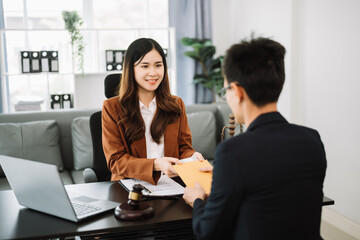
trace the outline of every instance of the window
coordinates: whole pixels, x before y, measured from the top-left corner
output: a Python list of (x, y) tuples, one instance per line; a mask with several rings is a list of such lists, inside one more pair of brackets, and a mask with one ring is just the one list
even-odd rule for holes
[(94, 11), (94, 27), (97, 28), (166, 28), (168, 27), (168, 6), (167, 1), (163, 0), (115, 0), (109, 0), (105, 1), (101, 0), (94, 0), (94, 8), (97, 11)]
[[(3, 0), (3, 3), (5, 26), (6, 29), (55, 29), (64, 28), (64, 25), (61, 12), (64, 10), (75, 10), (81, 13), (82, 11), (82, 4), (83, 4), (81, 0), (64, 0), (58, 1), (36, 0), (26, 0), (25, 2), (22, 0)], [(84, 1), (85, 4), (87, 1)], [(90, 3), (92, 1), (88, 1)]]
[[(7, 97), (5, 111), (13, 112), (17, 103), (23, 98), (29, 99), (33, 95), (35, 100), (40, 98), (44, 100), (41, 106), (41, 110), (50, 110), (50, 94), (74, 93), (74, 83), (76, 70), (72, 61), (72, 53), (68, 31), (64, 30), (64, 23), (62, 16), (62, 10), (76, 10), (84, 21), (82, 33), (85, 45), (84, 62), (85, 75), (93, 73), (105, 73), (105, 49), (125, 49), (135, 39), (143, 36), (155, 38), (164, 48), (169, 48), (168, 13), (168, 0), (65, 0), (59, 1), (37, 0), (3, 0), (4, 17), (5, 29), (1, 31), (4, 62), (2, 68), (2, 81), (6, 82), (6, 87), (3, 91)], [(21, 69), (20, 51), (29, 51), (52, 50), (59, 51), (59, 73), (40, 73), (22, 74)]]

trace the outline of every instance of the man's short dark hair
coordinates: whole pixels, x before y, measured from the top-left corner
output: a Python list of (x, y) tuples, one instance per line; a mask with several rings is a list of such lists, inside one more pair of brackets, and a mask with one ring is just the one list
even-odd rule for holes
[(281, 92), (285, 80), (284, 59), (286, 49), (279, 43), (267, 38), (253, 38), (249, 41), (243, 40), (238, 44), (234, 44), (227, 52), (224, 63), (224, 72), (228, 83), (234, 82), (243, 87), (251, 100), (256, 106), (260, 107), (272, 102), (277, 102)]

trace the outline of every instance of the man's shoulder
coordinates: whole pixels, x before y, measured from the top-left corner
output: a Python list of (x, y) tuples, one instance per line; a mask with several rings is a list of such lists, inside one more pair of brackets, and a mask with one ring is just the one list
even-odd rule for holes
[(318, 131), (312, 128), (300, 125), (294, 124), (289, 124), (289, 126), (290, 128), (295, 130), (296, 131), (305, 135), (311, 136), (319, 140), (320, 140), (320, 135)]
[(249, 148), (243, 147), (244, 146), (248, 146), (251, 144), (251, 140), (249, 143), (249, 141), (251, 137), (251, 133), (249, 139), (249, 133), (245, 132), (245, 133), (240, 134), (233, 137), (224, 141), (225, 142), (220, 143), (216, 150), (216, 152), (218, 152), (224, 154), (231, 154), (249, 151)]
[(258, 146), (262, 146), (266, 145), (270, 146), (276, 143), (275, 139), (279, 139), (302, 138), (311, 141), (321, 142), (320, 136), (317, 130), (304, 126), (293, 124), (286, 123), (282, 129), (276, 128), (270, 131), (262, 132), (264, 131), (251, 131), (240, 134), (233, 137), (225, 141), (220, 144), (217, 150), (225, 154), (242, 154), (246, 155), (247, 152), (253, 153), (257, 149)]

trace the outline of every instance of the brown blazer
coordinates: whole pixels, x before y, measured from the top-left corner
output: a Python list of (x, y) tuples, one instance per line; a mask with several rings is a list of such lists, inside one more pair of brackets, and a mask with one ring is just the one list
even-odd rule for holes
[[(125, 135), (124, 126), (118, 125), (120, 108), (119, 97), (117, 96), (104, 101), (102, 112), (102, 137), (103, 147), (108, 167), (112, 174), (111, 180), (115, 181), (126, 178), (135, 178), (146, 181), (155, 185), (160, 177), (160, 172), (154, 172), (154, 159), (147, 159), (145, 136), (129, 145), (125, 139)], [(192, 142), (191, 133), (188, 124), (187, 117), (185, 111), (185, 106), (181, 98), (178, 98), (178, 103), (182, 111), (180, 116), (177, 121), (168, 125), (165, 130), (164, 137), (164, 156), (182, 159), (192, 156), (195, 151), (192, 147)]]

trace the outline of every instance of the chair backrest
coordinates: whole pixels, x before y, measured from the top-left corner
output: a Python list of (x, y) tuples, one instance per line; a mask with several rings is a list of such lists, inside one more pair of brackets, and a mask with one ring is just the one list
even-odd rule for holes
[(107, 167), (106, 159), (103, 151), (102, 142), (102, 127), (101, 115), (102, 113), (103, 112), (99, 111), (94, 113), (90, 116), (90, 129), (92, 142), (93, 152), (93, 169), (97, 177), (98, 181), (109, 181), (111, 177), (111, 174)]
[[(107, 164), (102, 145), (102, 126), (101, 111), (93, 113), (90, 117), (90, 129), (93, 147), (93, 169), (97, 177), (98, 181), (109, 181), (111, 178), (111, 173), (107, 167)], [(108, 99), (109, 98), (116, 96), (118, 92), (119, 85), (121, 78), (121, 74), (110, 74), (105, 77), (104, 83), (105, 95)]]
[(104, 84), (105, 96), (108, 98), (110, 98), (118, 95), (119, 86), (121, 79), (121, 74), (117, 73), (113, 74), (110, 74), (105, 77)]

